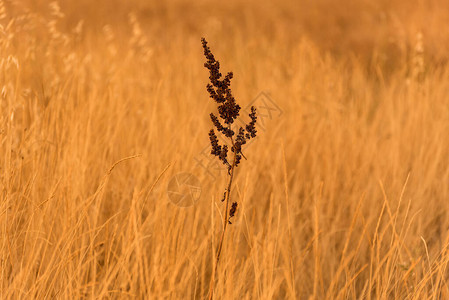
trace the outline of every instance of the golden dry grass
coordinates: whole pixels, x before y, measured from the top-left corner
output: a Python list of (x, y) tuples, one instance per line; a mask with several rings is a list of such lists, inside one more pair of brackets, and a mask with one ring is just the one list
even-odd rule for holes
[[(244, 154), (249, 158), (238, 167), (232, 197), (240, 202), (234, 222), (227, 232), (215, 290), (216, 299), (447, 299), (449, 295), (447, 264), (449, 260), (449, 115), (448, 16), (444, 1), (317, 1), (190, 1), (150, 2), (141, 0), (125, 1), (20, 1), (4, 0), (0, 6), (0, 158), (0, 265), (0, 294), (2, 299), (86, 298), (201, 299), (207, 296), (217, 240), (221, 231), (222, 194), (226, 179), (223, 172), (212, 177), (196, 161), (209, 142), (207, 135), (211, 125), (207, 115), (216, 107), (206, 93), (207, 76), (199, 37), (205, 36), (224, 70), (236, 74), (231, 86), (238, 101), (246, 108), (260, 92), (266, 92), (283, 113), (265, 119), (265, 127)], [(193, 206), (180, 207), (171, 203), (166, 190), (171, 177), (181, 172), (191, 172), (201, 182), (201, 196)]]

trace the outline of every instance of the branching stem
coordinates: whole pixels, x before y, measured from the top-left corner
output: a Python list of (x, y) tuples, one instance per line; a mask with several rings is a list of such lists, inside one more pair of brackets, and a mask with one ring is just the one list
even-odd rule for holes
[[(237, 153), (234, 152), (233, 162), (231, 166), (230, 171), (229, 179), (226, 191), (225, 204), (225, 210), (223, 222), (223, 229), (220, 240), (218, 245), (218, 249), (216, 254), (216, 258), (214, 270), (211, 277), (209, 300), (213, 300), (213, 296), (215, 281), (215, 276), (217, 272), (221, 253), (222, 251), (223, 244), (226, 231), (229, 220), (229, 206), (231, 190), (235, 166), (236, 158)], [(234, 141), (232, 137), (230, 137), (233, 146), (234, 148)], [(229, 130), (231, 127), (229, 124)]]

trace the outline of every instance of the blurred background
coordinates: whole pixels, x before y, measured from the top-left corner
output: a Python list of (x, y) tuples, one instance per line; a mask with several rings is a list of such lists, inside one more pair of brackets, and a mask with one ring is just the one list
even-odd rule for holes
[(449, 7), (444, 0), (400, 0), (204, 1), (82, 0), (72, 1), (0, 0), (0, 229), (0, 294), (6, 299), (83, 298), (202, 299), (208, 296), (217, 243), (222, 229), (221, 219), (226, 172), (210, 154), (208, 133), (212, 126), (208, 115), (217, 108), (205, 89), (208, 79), (200, 38), (205, 36), (224, 73), (234, 71), (231, 89), (242, 109), (241, 120), (246, 122), (249, 105), (255, 105), (259, 111), (258, 138), (244, 150), (247, 157), (237, 169), (231, 199), (240, 204), (226, 237), (215, 286), (216, 299), (444, 299), (449, 297), (447, 266), (449, 259), (449, 139), (448, 81)]
[[(265, 43), (283, 44), (286, 51), (305, 37), (322, 50), (341, 58), (357, 58), (368, 64), (381, 63), (383, 67), (392, 69), (399, 66), (410, 57), (419, 42), (426, 43), (426, 57), (435, 63), (444, 64), (447, 59), (448, 29), (446, 25), (449, 9), (442, 0), (419, 1), (421, 0), (404, 1), (400, 0), (386, 1), (347, 0), (342, 2), (328, 0), (308, 1), (254, 1), (215, 3), (208, 1), (181, 1), (177, 0), (164, 2), (140, 1), (114, 1), (99, 0), (94, 6), (88, 1), (63, 1), (60, 8), (69, 13), (61, 26), (68, 29), (74, 27), (81, 17), (85, 22), (85, 28), (91, 34), (99, 33), (107, 23), (115, 30), (129, 35), (129, 28), (123, 28), (130, 19), (129, 13), (133, 13), (140, 23), (149, 43), (153, 46), (168, 47), (173, 40), (180, 38), (186, 45), (191, 40), (203, 35), (216, 40), (231, 38), (235, 42), (225, 47), (231, 47), (241, 43), (268, 48), (264, 51), (271, 51)], [(34, 8), (46, 8), (47, 1), (34, 1)]]

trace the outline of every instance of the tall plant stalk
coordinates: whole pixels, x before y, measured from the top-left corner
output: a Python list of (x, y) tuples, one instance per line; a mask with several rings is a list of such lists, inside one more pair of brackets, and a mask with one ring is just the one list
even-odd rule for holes
[[(227, 228), (228, 224), (232, 224), (230, 220), (235, 216), (238, 204), (237, 202), (232, 202), (231, 208), (229, 208), (232, 185), (235, 169), (239, 164), (243, 156), (246, 159), (242, 152), (242, 146), (246, 144), (249, 139), (256, 137), (256, 132), (255, 125), (257, 120), (255, 107), (251, 106), (251, 112), (249, 115), (251, 121), (243, 127), (239, 127), (237, 135), (232, 128), (232, 125), (238, 116), (241, 108), (237, 103), (230, 88), (230, 82), (234, 74), (230, 72), (223, 78), (219, 70), (220, 64), (215, 58), (207, 44), (206, 40), (202, 37), (202, 43), (206, 60), (205, 66), (209, 71), (210, 75), (209, 77), (210, 81), (207, 85), (207, 90), (210, 96), (218, 105), (218, 111), (220, 119), (213, 113), (209, 115), (216, 130), (224, 136), (231, 143), (232, 163), (228, 162), (228, 145), (224, 144), (220, 145), (216, 134), (214, 128), (210, 129), (209, 136), (211, 144), (211, 154), (217, 156), (222, 163), (227, 166), (229, 178), (222, 201), (225, 202), (225, 210), (223, 216), (223, 228), (216, 254), (215, 264), (211, 278), (210, 286), (209, 299), (213, 299), (215, 280), (222, 251)], [(226, 123), (223, 126), (222, 122)]]

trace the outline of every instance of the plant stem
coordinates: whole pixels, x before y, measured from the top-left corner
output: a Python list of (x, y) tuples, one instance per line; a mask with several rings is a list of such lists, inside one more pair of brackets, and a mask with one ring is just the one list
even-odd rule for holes
[[(235, 165), (237, 153), (234, 152), (233, 162), (231, 166), (228, 184), (226, 192), (225, 205), (224, 222), (223, 229), (217, 251), (216, 258), (215, 266), (214, 270), (212, 274), (210, 286), (209, 300), (213, 299), (214, 288), (215, 282), (215, 275), (217, 272), (220, 257), (223, 245), (225, 234), (229, 220), (228, 219), (229, 204), (231, 188), (233, 179)], [(233, 146), (234, 148), (234, 142), (232, 137), (230, 137)], [(228, 128), (231, 128), (230, 124)]]

